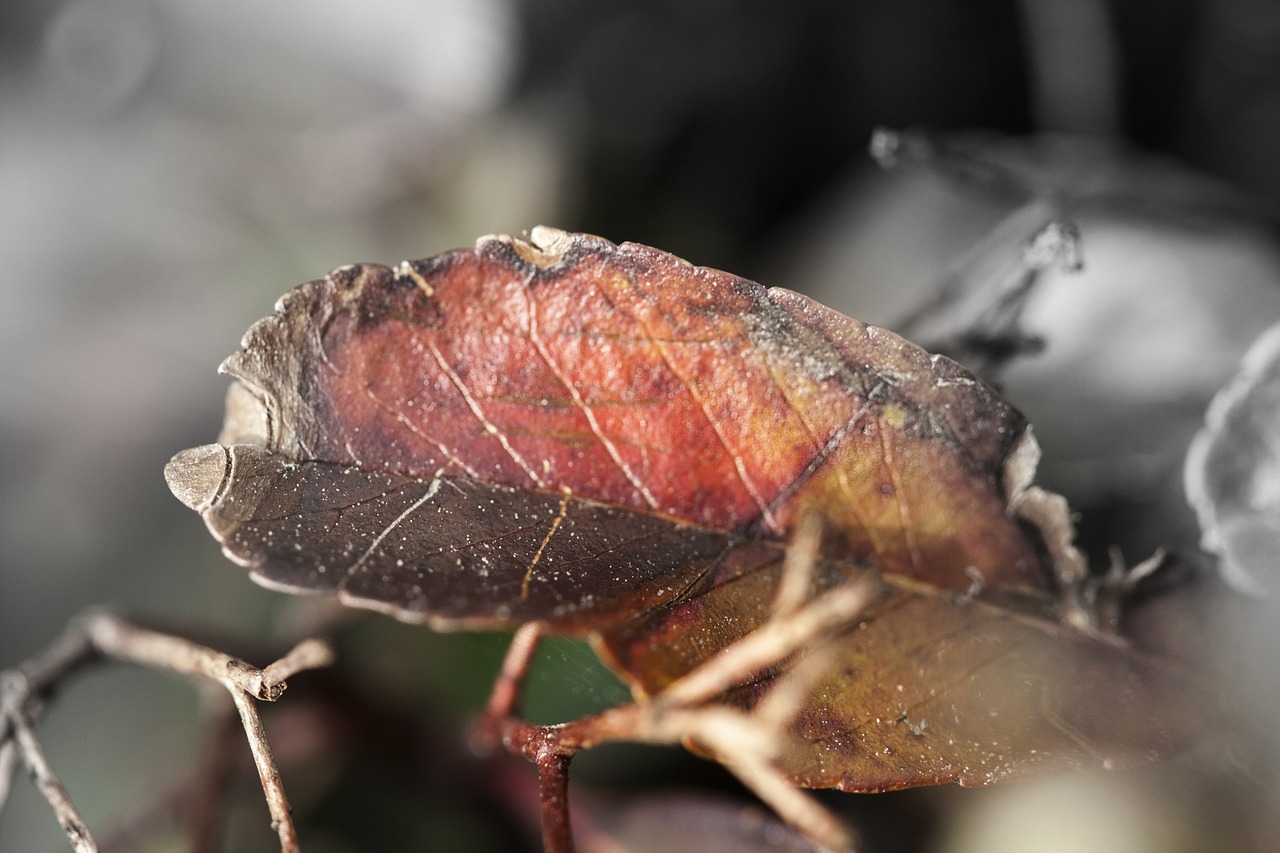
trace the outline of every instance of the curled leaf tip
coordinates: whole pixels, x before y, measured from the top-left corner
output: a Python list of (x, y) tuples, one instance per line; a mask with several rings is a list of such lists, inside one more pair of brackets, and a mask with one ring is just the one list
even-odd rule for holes
[(214, 503), (227, 478), (229, 469), (229, 457), (225, 448), (217, 444), (209, 444), (181, 451), (175, 455), (164, 468), (164, 475), (171, 492), (184, 504), (195, 511), (202, 511)]

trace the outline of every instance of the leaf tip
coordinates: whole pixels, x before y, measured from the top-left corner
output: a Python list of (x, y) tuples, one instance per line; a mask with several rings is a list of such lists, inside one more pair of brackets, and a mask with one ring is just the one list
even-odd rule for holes
[(170, 490), (183, 504), (200, 513), (214, 503), (228, 478), (231, 466), (230, 456), (226, 448), (218, 444), (208, 444), (178, 452), (165, 466), (164, 475)]

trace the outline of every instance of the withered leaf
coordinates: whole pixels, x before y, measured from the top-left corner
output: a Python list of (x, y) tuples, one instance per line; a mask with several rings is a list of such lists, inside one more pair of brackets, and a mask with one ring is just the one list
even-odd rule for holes
[[(1029, 486), (1038, 450), (1020, 414), (956, 363), (792, 293), (686, 263), (654, 249), (540, 228), (526, 241), (503, 236), (398, 268), (352, 265), (287, 293), (222, 368), (235, 378), (220, 442), (176, 455), (166, 473), (174, 493), (200, 512), (226, 552), (266, 585), (297, 592), (336, 593), (347, 602), (447, 629), (539, 621), (554, 631), (588, 634), (639, 694), (656, 692), (768, 618), (786, 545), (801, 517), (818, 512), (827, 531), (818, 572), (820, 588), (870, 574), (882, 589), (874, 606), (843, 635), (836, 664), (796, 720), (805, 748), (783, 759), (786, 771), (801, 784), (867, 790), (943, 781), (986, 782), (1047, 765), (1102, 763), (1148, 757), (1179, 742), (1192, 722), (1164, 700), (1177, 678), (1166, 663), (1089, 630), (1073, 597), (1085, 577), (1063, 501)], [(748, 708), (770, 685), (770, 672), (726, 698)]]
[[(829, 668), (792, 726), (803, 748), (780, 756), (783, 769), (797, 785), (875, 791), (952, 781), (973, 786), (1062, 769), (1129, 766), (1164, 756), (1186, 744), (1200, 726), (1200, 712), (1187, 694), (1187, 679), (1174, 663), (1114, 639), (1106, 640), (1060, 623), (1047, 601), (1009, 599), (998, 605), (989, 598), (949, 594), (906, 577), (829, 559), (817, 567), (820, 590), (858, 579), (878, 582), (876, 602), (827, 646)], [(780, 552), (766, 558), (759, 548), (747, 571), (727, 571), (709, 591), (627, 625), (604, 631), (600, 645), (616, 667), (653, 694), (766, 620), (783, 558)], [(749, 709), (771, 688), (774, 672), (725, 696), (729, 703)]]
[(569, 495), (524, 489), (462, 477), (428, 478), (313, 460), (296, 462), (254, 444), (198, 447), (177, 456), (174, 466), (226, 471), (227, 490), (202, 510), (211, 530), (233, 558), (253, 568), (260, 583), (291, 592), (340, 592), (348, 603), (386, 611), (412, 622), (425, 619), (451, 626), (504, 624), (547, 619), (567, 631), (628, 618), (688, 589), (724, 547), (724, 537), (695, 527)]
[(1206, 416), (1206, 424), (1190, 445), (1185, 464), (1184, 481), (1189, 501), (1195, 510), (1202, 532), (1201, 544), (1207, 551), (1221, 555), (1222, 576), (1235, 588), (1254, 595), (1264, 595), (1275, 588), (1275, 552), (1280, 543), (1280, 322), (1263, 333), (1250, 347), (1236, 376), (1216, 395)]

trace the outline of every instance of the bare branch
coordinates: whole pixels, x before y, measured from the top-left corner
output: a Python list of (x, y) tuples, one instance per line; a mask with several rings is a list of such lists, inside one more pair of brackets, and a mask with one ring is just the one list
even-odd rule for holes
[(306, 669), (328, 665), (332, 660), (332, 653), (327, 644), (315, 639), (303, 641), (278, 661), (261, 670), (235, 658), (176, 636), (160, 633), (132, 625), (111, 615), (103, 613), (85, 620), (85, 631), (99, 652), (114, 659), (133, 662), (154, 668), (207, 677), (220, 683), (233, 692), (239, 690), (265, 701), (276, 701), (287, 686), (281, 676)]
[(327, 667), (333, 663), (334, 655), (331, 646), (326, 642), (317, 638), (308, 638), (300, 642), (282, 657), (270, 664), (261, 671), (261, 684), (266, 685), (283, 685), (286, 679), (303, 671)]
[(693, 740), (714, 752), (725, 766), (780, 816), (814, 840), (834, 850), (852, 850), (855, 842), (847, 829), (828, 811), (809, 795), (795, 787), (775, 766), (776, 757), (790, 739), (763, 725), (753, 715), (722, 708), (709, 707), (684, 714), (676, 725), (684, 729), (682, 737)]
[(46, 760), (32, 729), (43, 710), (43, 697), (74, 668), (99, 656), (211, 679), (226, 687), (241, 717), (283, 853), (298, 851), (298, 842), (284, 791), (253, 698), (275, 702), (286, 688), (285, 678), (304, 670), (329, 665), (333, 656), (328, 644), (314, 639), (304, 641), (263, 670), (185, 639), (135, 626), (109, 613), (95, 610), (79, 616), (45, 652), (14, 670), (0, 673), (0, 803), (2, 809), (14, 766), (21, 759), (67, 833), (74, 850), (89, 853), (99, 850), (62, 784)]
[(7, 800), (11, 787), (13, 775), (16, 769), (18, 758), (16, 743), (6, 735), (4, 740), (0, 740), (0, 812), (2, 812)]
[(271, 753), (257, 708), (250, 697), (243, 690), (232, 690), (231, 694), (245, 730), (253, 757), (260, 776), (266, 800), (272, 819), (272, 827), (279, 837), (282, 853), (296, 853), (300, 848), (291, 816), (291, 811), (278, 770)]
[(669, 686), (655, 700), (671, 705), (688, 706), (711, 700), (757, 673), (803, 648), (823, 633), (848, 623), (864, 610), (878, 589), (878, 585), (868, 575), (824, 594), (797, 612), (785, 618), (773, 618), (761, 627), (731, 645)]
[(30, 689), (22, 672), (11, 671), (3, 674), (4, 680), (0, 688), (0, 711), (5, 721), (6, 735), (12, 738), (12, 742), (34, 784), (50, 805), (76, 853), (96, 853), (99, 849), (82, 817), (71, 801), (65, 788), (49, 764), (22, 709)]
[(810, 511), (801, 518), (784, 557), (781, 579), (774, 599), (772, 613), (774, 618), (788, 616), (800, 608), (812, 595), (813, 566), (818, 557), (823, 529), (822, 515)]
[[(542, 790), (544, 841), (550, 851), (572, 850), (564, 777), (571, 756), (582, 750), (611, 740), (659, 744), (692, 743), (710, 753), (785, 820), (817, 842), (835, 850), (854, 850), (856, 841), (847, 829), (811, 796), (795, 787), (776, 764), (793, 742), (788, 727), (818, 681), (829, 669), (829, 644), (823, 642), (855, 621), (883, 588), (871, 571), (810, 600), (814, 567), (819, 551), (822, 521), (815, 517), (803, 521), (787, 554), (773, 611), (767, 621), (650, 698), (556, 726), (535, 725), (513, 717), (514, 700), (537, 638), (537, 630), (527, 625), (514, 640), (487, 715), (482, 721), (491, 740), (536, 762)], [(728, 691), (766, 669), (799, 655), (754, 708), (741, 710), (717, 702)]]
[(479, 754), (487, 753), (497, 746), (500, 721), (517, 713), (524, 680), (543, 633), (541, 624), (530, 622), (520, 627), (513, 637), (498, 674), (491, 689), (485, 710), (477, 722), (471, 738), (473, 750)]

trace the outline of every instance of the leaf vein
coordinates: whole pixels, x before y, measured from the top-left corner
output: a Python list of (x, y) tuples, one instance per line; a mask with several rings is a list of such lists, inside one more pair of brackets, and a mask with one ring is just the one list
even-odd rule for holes
[(526, 286), (525, 294), (527, 299), (528, 329), (530, 341), (544, 363), (570, 395), (575, 406), (584, 414), (592, 433), (604, 448), (607, 454), (632, 487), (637, 491), (651, 509), (659, 509), (659, 502), (642, 480), (634, 473), (621, 455), (616, 445), (603, 431), (593, 411), (572, 379), (557, 365), (541, 337), (538, 327), (536, 304), (531, 293)]
[(525, 473), (537, 488), (545, 488), (545, 484), (541, 478), (527, 462), (511, 445), (506, 435), (486, 417), (483, 410), (460, 376), (455, 372), (431, 339), (424, 336), (425, 344), (440, 368), (462, 396), (472, 414), (481, 425), (485, 433), (494, 436), (507, 454)]

